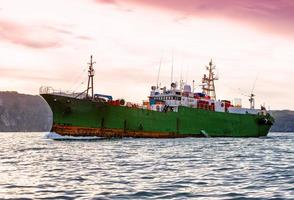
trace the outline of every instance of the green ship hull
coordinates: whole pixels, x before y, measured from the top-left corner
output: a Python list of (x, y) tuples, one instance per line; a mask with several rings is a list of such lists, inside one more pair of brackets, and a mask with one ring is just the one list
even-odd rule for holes
[(40, 94), (50, 106), (53, 113), (53, 124), (52, 131), (62, 135), (81, 136), (116, 137), (163, 138), (192, 137), (259, 137), (267, 135), (274, 120), (270, 115), (237, 114), (225, 112), (217, 112), (194, 108), (179, 106), (178, 112), (160, 112), (144, 109), (121, 106), (116, 106), (103, 102), (96, 102), (89, 99), (80, 99), (50, 94)]

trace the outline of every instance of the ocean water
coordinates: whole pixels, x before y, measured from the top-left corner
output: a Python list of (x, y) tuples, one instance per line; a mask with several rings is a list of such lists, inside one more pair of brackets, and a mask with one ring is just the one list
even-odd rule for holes
[(96, 140), (68, 140), (58, 141), (44, 138), (45, 133), (0, 133), (0, 198), (43, 199), (174, 199), (294, 199), (294, 133), (270, 133), (268, 137), (260, 138), (196, 138), (174, 139), (118, 139)]

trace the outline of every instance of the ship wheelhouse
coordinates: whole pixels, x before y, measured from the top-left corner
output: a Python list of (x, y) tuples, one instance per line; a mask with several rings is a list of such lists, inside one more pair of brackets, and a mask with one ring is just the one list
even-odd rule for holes
[(149, 109), (151, 110), (164, 112), (168, 111), (172, 111), (177, 112), (179, 106), (183, 106), (197, 108), (197, 98), (199, 97), (190, 91), (184, 91), (179, 89), (173, 88), (169, 90), (166, 90), (166, 88), (157, 88), (153, 86), (149, 97), (149, 101), (150, 105)]

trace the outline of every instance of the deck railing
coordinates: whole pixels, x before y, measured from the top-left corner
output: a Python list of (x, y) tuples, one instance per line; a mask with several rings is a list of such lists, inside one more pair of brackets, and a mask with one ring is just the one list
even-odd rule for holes
[(74, 98), (76, 97), (80, 99), (81, 98), (85, 98), (86, 94), (81, 94), (81, 92), (65, 91), (61, 90), (57, 90), (52, 87), (48, 86), (41, 86), (39, 89), (39, 94), (52, 94), (57, 95), (70, 97), (74, 97)]

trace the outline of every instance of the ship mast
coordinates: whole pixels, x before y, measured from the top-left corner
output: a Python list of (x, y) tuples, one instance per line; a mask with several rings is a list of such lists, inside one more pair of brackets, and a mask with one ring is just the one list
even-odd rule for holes
[(89, 93), (90, 92), (92, 100), (94, 97), (94, 90), (93, 83), (94, 71), (93, 66), (95, 63), (94, 61), (93, 63), (92, 56), (91, 54), (90, 59), (90, 63), (87, 64), (89, 64), (88, 75), (88, 81), (87, 90), (86, 97), (89, 98), (90, 98)]
[(249, 95), (250, 99), (249, 97), (250, 107), (250, 109), (254, 109), (255, 107), (255, 101), (254, 96), (255, 96), (251, 91), (250, 97)]
[(214, 71), (216, 67), (211, 60), (209, 63), (209, 66), (206, 66), (206, 70), (208, 70), (208, 77), (205, 73), (202, 80), (202, 89), (205, 94), (211, 97), (211, 99), (216, 100), (216, 94), (214, 81), (217, 80), (218, 80), (215, 75)]

